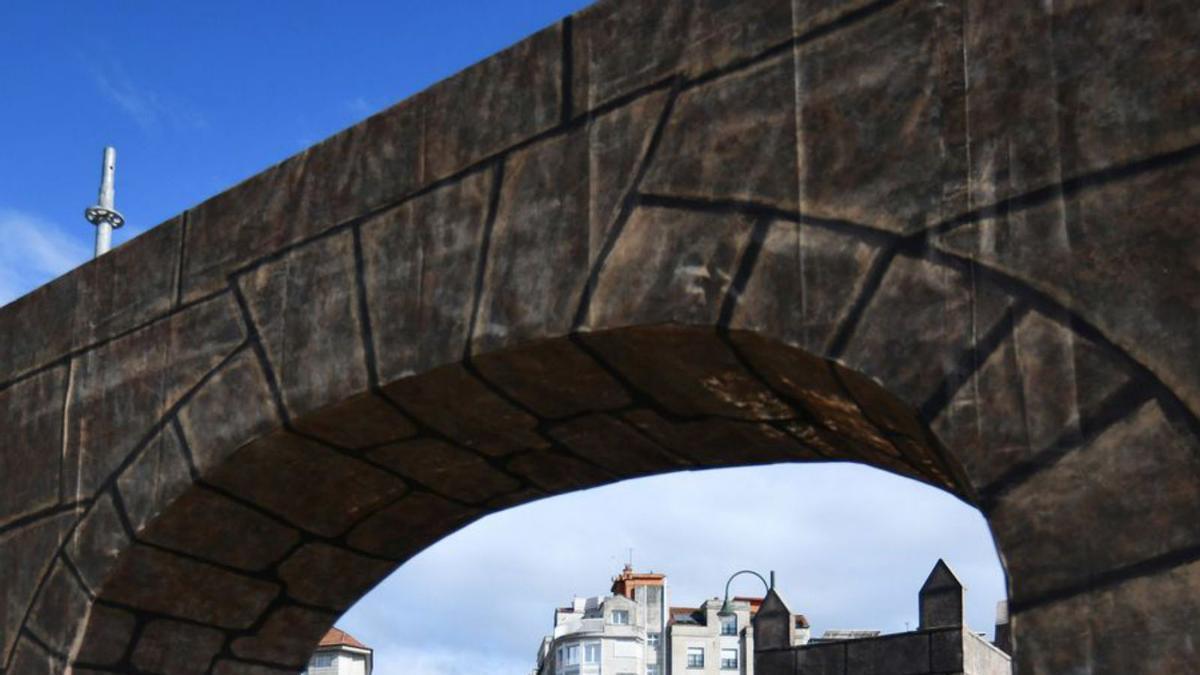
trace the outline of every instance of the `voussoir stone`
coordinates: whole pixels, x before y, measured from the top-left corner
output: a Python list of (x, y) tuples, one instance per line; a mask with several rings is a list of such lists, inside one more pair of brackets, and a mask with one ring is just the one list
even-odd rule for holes
[(301, 547), (279, 566), (279, 577), (284, 581), (287, 595), (291, 599), (310, 605), (340, 611), (348, 607), (361, 596), (363, 592), (387, 576), (396, 567), (394, 562), (372, 558), (324, 543), (314, 542)]
[(137, 623), (134, 615), (124, 610), (98, 604), (93, 604), (89, 613), (85, 635), (80, 644), (76, 658), (79, 662), (101, 667), (114, 665), (120, 661), (130, 647)]
[(132, 656), (132, 663), (142, 671), (159, 675), (202, 675), (207, 672), (210, 664), (221, 648), (225, 640), (225, 634), (218, 629), (167, 619), (156, 619), (148, 622), (141, 632)]
[(420, 438), (379, 447), (366, 454), (372, 461), (382, 464), (442, 495), (472, 503), (479, 503), (516, 489), (520, 485), (515, 480), (496, 469), (479, 455), (438, 439)]
[(232, 641), (231, 649), (236, 656), (257, 661), (277, 663), (284, 666), (301, 667), (307, 664), (310, 654), (337, 617), (336, 613), (322, 612), (296, 606), (283, 606), (278, 608), (267, 617), (254, 636), (238, 638)]

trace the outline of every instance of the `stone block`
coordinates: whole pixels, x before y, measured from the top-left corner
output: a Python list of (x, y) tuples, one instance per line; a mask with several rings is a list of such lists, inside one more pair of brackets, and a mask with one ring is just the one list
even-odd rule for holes
[(226, 639), (224, 633), (215, 629), (167, 619), (156, 619), (147, 623), (141, 633), (132, 657), (132, 662), (140, 671), (157, 675), (203, 675), (208, 672), (211, 663), (221, 649)]
[(619, 480), (617, 475), (561, 451), (547, 450), (538, 450), (515, 455), (506, 465), (509, 471), (523, 477), (545, 494), (556, 494), (594, 487)]
[(489, 170), (474, 172), (373, 217), (361, 224), (365, 284), (381, 383), (388, 383), (438, 365), (458, 361), (463, 355), (472, 317), (472, 308), (494, 173)]
[(166, 424), (144, 448), (138, 456), (120, 475), (117, 481), (117, 487), (131, 526), (136, 533), (160, 513), (193, 483), (187, 456), (173, 424)]
[(112, 491), (106, 491), (99, 496), (79, 523), (65, 546), (65, 552), (91, 591), (99, 591), (112, 568), (130, 542), (130, 536), (121, 519)]
[(24, 627), (35, 635), (56, 654), (69, 654), (74, 646), (77, 633), (82, 630), (91, 603), (85, 589), (60, 559), (54, 566), (39, 592), (31, 613)]
[(201, 486), (194, 486), (172, 502), (169, 508), (139, 535), (139, 540), (198, 558), (252, 572), (264, 570), (283, 557), (300, 540), (298, 532), (257, 511)]
[(296, 527), (328, 537), (339, 536), (373, 510), (399, 497), (407, 488), (402, 480), (363, 461), (286, 432), (276, 432), (238, 450), (235, 456), (214, 470), (208, 479), (212, 484), (259, 506)]
[(550, 428), (548, 434), (571, 450), (575, 454), (602, 467), (615, 475), (631, 477), (667, 472), (690, 467), (689, 461), (668, 451), (632, 426), (613, 416), (597, 414), (591, 414), (572, 419)]
[(799, 201), (797, 154), (796, 74), (793, 56), (789, 50), (746, 69), (683, 91), (679, 96), (663, 135), (662, 143), (641, 186), (643, 192), (708, 201), (737, 200), (795, 212)]
[(0, 534), (0, 569), (4, 576), (4, 594), (0, 598), (0, 665), (8, 661), (16, 644), (21, 625), (34, 599), (34, 594), (55, 559), (55, 552), (77, 517), (78, 513), (68, 512), (39, 520), (17, 529)]
[(344, 610), (355, 602), (367, 591), (391, 573), (396, 566), (393, 562), (370, 558), (328, 544), (316, 542), (307, 544), (297, 550), (280, 565), (278, 575), (284, 582), (288, 598), (310, 605), (338, 611)]
[(294, 670), (282, 668), (274, 668), (264, 665), (251, 663), (230, 659), (223, 658), (217, 660), (211, 672), (215, 675), (294, 675)]
[(923, 675), (927, 673), (930, 660), (930, 645), (928, 635), (921, 633), (903, 633), (870, 640), (847, 641), (846, 646), (846, 671), (860, 675)]
[(796, 652), (789, 649), (768, 651), (756, 651), (753, 655), (755, 675), (796, 675)]
[(179, 411), (178, 420), (197, 471), (203, 476), (218, 466), (239, 447), (273, 430), (282, 424), (276, 405), (265, 376), (252, 350), (245, 349), (223, 366)]
[(413, 493), (376, 513), (354, 528), (346, 538), (346, 544), (358, 550), (372, 555), (386, 557), (400, 562), (413, 556), (481, 515), (478, 511), (427, 493)]
[(420, 438), (388, 445), (369, 451), (367, 458), (388, 467), (438, 494), (469, 503), (480, 503), (517, 489), (520, 485), (512, 478), (499, 471), (478, 455), (440, 440), (429, 438)]
[(250, 627), (281, 591), (277, 585), (208, 564), (134, 543), (126, 552), (105, 587), (105, 599), (142, 610), (223, 628), (244, 629)]
[(369, 386), (357, 288), (353, 234), (348, 230), (307, 244), (253, 270), (238, 280), (286, 406), (292, 415), (299, 416), (367, 390)]
[(59, 657), (48, 652), (42, 647), (27, 637), (21, 637), (18, 643), (9, 669), (12, 673), (22, 675), (59, 675), (64, 672), (65, 665)]
[(989, 524), (1006, 559), (1011, 581), (1011, 599), (1016, 605), (1148, 559), (1200, 546), (1200, 448), (1192, 435), (1175, 427), (1155, 401), (1146, 404), (1058, 462), (1046, 467), (1002, 496), (989, 514)]
[(622, 414), (622, 418), (662, 445), (700, 467), (737, 466), (820, 459), (818, 455), (798, 443), (794, 437), (767, 424), (713, 418), (696, 421), (670, 421), (649, 410), (637, 410)]
[(471, 362), (481, 375), (542, 418), (554, 419), (576, 415), (585, 412), (617, 409), (630, 404), (631, 399), (620, 383), (589, 355), (567, 339), (536, 340), (513, 348), (474, 357)]
[(86, 631), (75, 658), (76, 662), (98, 667), (115, 666), (130, 648), (136, 624), (134, 615), (123, 610), (100, 604), (93, 604), (88, 617)]
[(292, 426), (299, 432), (316, 437), (337, 447), (352, 449), (359, 449), (396, 441), (416, 435), (417, 429), (410, 420), (373, 391), (348, 398), (341, 402), (293, 420)]
[(555, 126), (561, 118), (562, 46), (561, 26), (556, 24), (541, 31), (432, 87), (421, 95), (425, 99), (424, 122), (424, 177), (428, 183), (451, 175), (517, 143)]
[(931, 653), (930, 664), (932, 671), (949, 673), (968, 672), (964, 660), (964, 642), (965, 636), (961, 629), (931, 632), (929, 636)]
[(6, 477), (4, 489), (0, 491), (0, 526), (25, 515), (54, 506), (59, 503), (63, 439), (63, 412), (69, 377), (67, 367), (59, 366), (34, 375), (0, 390), (0, 419), (5, 420), (5, 448), (0, 454), (0, 476)]
[(332, 625), (338, 615), (331, 613), (319, 612), (296, 606), (283, 606), (276, 609), (257, 630), (253, 636), (240, 637), (232, 641), (231, 649), (235, 655), (253, 661), (277, 663), (286, 666), (302, 668), (306, 666), (319, 640)]

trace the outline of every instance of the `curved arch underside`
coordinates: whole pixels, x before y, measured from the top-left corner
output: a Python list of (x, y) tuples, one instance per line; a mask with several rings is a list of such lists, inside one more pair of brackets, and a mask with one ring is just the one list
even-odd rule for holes
[(865, 462), (948, 489), (985, 512), (1008, 570), (1018, 673), (1187, 672), (1200, 656), (1187, 628), (1200, 622), (1200, 253), (1195, 199), (1200, 189), (1200, 93), (1189, 78), (1200, 69), (1200, 15), (1182, 1), (1137, 8), (1121, 0), (1029, 6), (988, 0), (875, 2), (606, 0), (288, 160), (0, 310), (0, 415), (8, 435), (0, 452), (0, 673), (86, 672), (273, 673), (301, 663), (323, 628), (397, 564), (466, 522), (526, 500), (639, 475), (710, 466), (835, 459)]

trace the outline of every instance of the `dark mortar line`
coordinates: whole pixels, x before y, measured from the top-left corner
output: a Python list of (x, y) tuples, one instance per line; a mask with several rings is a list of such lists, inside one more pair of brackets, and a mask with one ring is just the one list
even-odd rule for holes
[(182, 301), (185, 274), (186, 254), (186, 243), (191, 209), (187, 209), (181, 214), (180, 241), (177, 257), (177, 262), (176, 277), (174, 281), (175, 291), (175, 297), (171, 307), (179, 307)]
[(286, 595), (286, 583), (278, 576), (275, 562), (261, 569), (250, 570), (199, 555), (194, 553), (142, 538), (136, 540), (137, 546), (161, 552), (173, 557), (193, 563), (222, 570), (227, 573), (242, 577), (276, 585)]
[(749, 280), (755, 270), (763, 245), (773, 223), (773, 219), (767, 216), (760, 216), (754, 221), (749, 240), (743, 251), (736, 270), (728, 287), (720, 308), (717, 324), (719, 329), (728, 329), (732, 321), (734, 313)]
[(175, 436), (185, 460), (190, 478), (194, 483), (199, 481), (201, 475), (196, 462), (194, 453), (179, 420), (176, 415), (170, 422), (172, 432)]
[(633, 178), (622, 199), (621, 206), (608, 229), (600, 250), (589, 271), (571, 326), (571, 332), (578, 331), (585, 323), (599, 279), (617, 242), (622, 235), (629, 219), (637, 205), (636, 195), (645, 176), (648, 172), (659, 147), (679, 96), (682, 80), (673, 79), (670, 91)]
[(75, 582), (87, 597), (90, 603), (94, 603), (98, 596), (84, 578), (81, 572), (68, 554), (65, 551), (59, 558), (65, 568), (73, 578)]
[(361, 226), (357, 225), (351, 228), (353, 235), (353, 247), (355, 266), (355, 285), (357, 300), (364, 361), (369, 383), (373, 385), (378, 382), (378, 375), (377, 356), (365, 278), (366, 274), (362, 239)]
[(196, 306), (213, 300), (227, 292), (222, 290), (198, 297), (165, 313), (127, 329), (91, 343), (65, 351), (44, 364), (29, 369), (4, 381), (0, 381), (0, 392), (55, 368), (67, 365), (71, 360), (116, 341), (148, 328)]
[(801, 449), (812, 453), (816, 457), (807, 457), (790, 453), (786, 453), (793, 457), (793, 461), (798, 463), (807, 462), (832, 462), (841, 460), (852, 461), (859, 458), (845, 458), (828, 455), (822, 450), (806, 442), (784, 424), (788, 422), (816, 425), (812, 422), (801, 422), (794, 420), (765, 420), (759, 423), (771, 428), (798, 444)]
[(42, 520), (52, 518), (56, 516), (86, 508), (92, 503), (93, 499), (82, 499), (76, 501), (52, 506), (20, 516), (0, 526), (0, 536), (6, 535), (10, 532), (32, 525)]
[(506, 157), (502, 156), (496, 160), (493, 171), (493, 181), (489, 196), (488, 208), (484, 224), (480, 246), (479, 258), (476, 267), (473, 285), (471, 313), (463, 348), (462, 358), (467, 359), (471, 354), (480, 312), (488, 264), (490, 256), (491, 240), (499, 209), (505, 173)]
[(841, 320), (825, 351), (829, 359), (837, 359), (843, 356), (869, 306), (881, 288), (885, 276), (898, 253), (898, 246), (890, 245), (878, 251), (855, 299)]
[(564, 126), (569, 125), (572, 118), (573, 104), (574, 47), (573, 42), (573, 17), (569, 15), (561, 21), (561, 55), (560, 66), (561, 70), (560, 91), (561, 110), (560, 115), (560, 124)]
[(961, 351), (955, 360), (954, 366), (925, 402), (918, 407), (917, 411), (920, 419), (927, 424), (938, 417), (946, 408), (957, 394), (979, 371), (992, 355), (1014, 336), (1017, 324), (1031, 311), (1026, 303), (1018, 299), (1008, 307), (1002, 316), (979, 341)]
[(1078, 193), (1136, 177), (1148, 173), (1181, 165), (1200, 157), (1200, 142), (1175, 150), (1134, 161), (1107, 167), (1028, 191), (952, 217), (931, 226), (926, 232), (931, 235), (944, 234), (961, 226), (978, 223), (982, 220), (1025, 210), (1070, 197)]
[[(30, 626), (22, 626), (18, 632), (19, 637), (23, 637), (50, 657), (65, 664), (69, 661), (69, 656), (58, 651), (49, 645), (48, 642), (36, 634)], [(14, 656), (19, 651), (19, 647), (15, 647), (13, 651)]]
[(122, 497), (121, 497), (118, 484), (115, 483), (107, 490), (110, 494), (110, 500), (121, 524), (131, 541), (136, 539), (137, 530), (133, 525)]
[(1170, 551), (1130, 564), (1106, 571), (1088, 575), (1084, 580), (1070, 584), (1024, 599), (1010, 599), (1009, 604), (1010, 615), (1020, 614), (1047, 605), (1066, 601), (1079, 596), (1108, 589), (1134, 580), (1156, 576), (1193, 563), (1200, 561), (1200, 545)]
[(1092, 413), (1079, 417), (1079, 429), (1070, 428), (1047, 446), (1013, 466), (980, 490), (981, 498), (980, 508), (987, 515), (993, 511), (1003, 497), (1040, 473), (1051, 468), (1077, 450), (1083, 450), (1111, 427), (1125, 420), (1139, 407), (1154, 397), (1142, 381), (1135, 379), (1124, 384), (1108, 397)]
[[(109, 598), (101, 597), (96, 601), (96, 605), (110, 609), (117, 610), (132, 614), (138, 622), (143, 624), (158, 620), (166, 620), (191, 626), (210, 629), (222, 633), (237, 629), (223, 627), (187, 617), (174, 615), (129, 604)], [(136, 644), (136, 639), (131, 644)]]
[(255, 355), (269, 390), (276, 409), (276, 415), (285, 427), (291, 425), (291, 417), (286, 405), (279, 382), (271, 363), (250, 309), (248, 302), (236, 279), (231, 277), (229, 281), (229, 287), (232, 291), (240, 312), (247, 335), (247, 342)]

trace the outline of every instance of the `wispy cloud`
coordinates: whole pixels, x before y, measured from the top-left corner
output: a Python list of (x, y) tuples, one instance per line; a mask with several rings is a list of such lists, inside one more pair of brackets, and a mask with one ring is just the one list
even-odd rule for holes
[(207, 127), (207, 121), (203, 114), (187, 103), (170, 97), (163, 96), (154, 90), (136, 83), (116, 60), (112, 60), (102, 67), (92, 67), (92, 78), (97, 88), (104, 97), (130, 117), (146, 132), (154, 131), (165, 126), (190, 129), (202, 129)]
[(375, 108), (364, 98), (360, 96), (350, 100), (345, 103), (346, 110), (356, 118), (364, 117), (374, 112)]
[(0, 307), (86, 261), (89, 255), (85, 230), (81, 227), (79, 233), (69, 232), (42, 217), (27, 212), (0, 207), (0, 267)]

